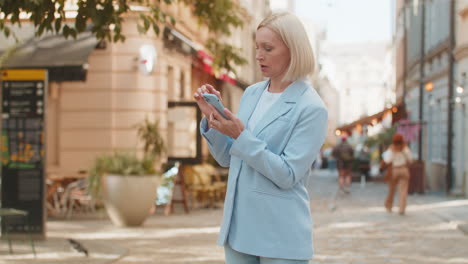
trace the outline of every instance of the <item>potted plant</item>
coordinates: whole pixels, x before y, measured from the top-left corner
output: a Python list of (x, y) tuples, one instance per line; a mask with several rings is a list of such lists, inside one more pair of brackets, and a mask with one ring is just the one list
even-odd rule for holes
[(156, 167), (160, 162), (157, 159), (165, 150), (164, 142), (159, 130), (158, 122), (151, 122), (147, 119), (136, 126), (139, 138), (144, 144), (143, 148), (144, 152), (142, 158), (138, 158), (135, 153), (116, 152), (112, 154), (105, 154), (97, 157), (90, 171), (89, 181), (90, 191), (93, 196), (103, 200), (106, 210), (112, 222), (118, 226), (138, 226), (142, 224), (148, 216), (151, 208), (154, 204), (156, 197), (156, 192), (161, 176)]

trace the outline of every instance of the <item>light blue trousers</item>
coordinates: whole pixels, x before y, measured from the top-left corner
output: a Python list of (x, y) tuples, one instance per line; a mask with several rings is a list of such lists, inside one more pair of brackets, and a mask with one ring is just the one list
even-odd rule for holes
[(307, 264), (310, 262), (307, 260), (293, 260), (287, 259), (269, 258), (256, 256), (243, 253), (234, 250), (226, 243), (224, 247), (225, 255), (225, 263), (228, 264)]

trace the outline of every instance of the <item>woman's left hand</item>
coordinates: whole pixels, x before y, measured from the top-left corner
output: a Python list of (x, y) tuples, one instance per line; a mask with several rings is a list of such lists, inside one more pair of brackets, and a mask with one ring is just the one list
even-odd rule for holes
[(209, 123), (209, 127), (217, 130), (223, 134), (236, 139), (241, 134), (245, 127), (241, 120), (233, 114), (225, 107), (224, 113), (229, 119), (225, 119), (219, 112), (213, 111), (210, 116), (208, 121)]

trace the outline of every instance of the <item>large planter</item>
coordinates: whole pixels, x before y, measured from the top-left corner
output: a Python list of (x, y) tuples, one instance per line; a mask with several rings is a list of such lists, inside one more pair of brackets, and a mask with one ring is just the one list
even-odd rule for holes
[(156, 191), (161, 178), (154, 175), (140, 176), (106, 175), (104, 178), (104, 204), (107, 212), (112, 222), (118, 226), (138, 226), (142, 224), (148, 216), (150, 209), (153, 205), (157, 195)]

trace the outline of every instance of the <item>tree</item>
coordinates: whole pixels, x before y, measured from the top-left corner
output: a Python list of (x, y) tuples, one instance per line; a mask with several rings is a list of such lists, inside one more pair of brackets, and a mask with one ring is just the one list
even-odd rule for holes
[[(7, 37), (12, 36), (11, 24), (21, 26), (20, 15), (26, 14), (34, 25), (36, 36), (40, 36), (45, 32), (53, 32), (61, 34), (67, 38), (71, 36), (75, 38), (78, 34), (87, 30), (87, 26), (91, 25), (90, 31), (100, 40), (107, 40), (112, 42), (125, 41), (125, 37), (122, 33), (122, 23), (126, 14), (133, 12), (139, 12), (139, 20), (138, 29), (140, 33), (145, 33), (151, 29), (159, 36), (160, 26), (169, 23), (173, 25), (177, 22), (175, 18), (164, 11), (164, 7), (181, 2), (191, 7), (193, 14), (197, 17), (200, 24), (206, 25), (211, 32), (218, 36), (230, 34), (232, 27), (239, 27), (243, 25), (239, 6), (231, 0), (76, 0), (77, 10), (73, 25), (66, 24), (65, 7), (67, 0), (0, 0), (0, 30)], [(246, 64), (246, 60), (239, 55), (239, 50), (233, 46), (217, 41), (211, 37), (207, 43), (210, 51), (216, 56), (213, 67), (217, 70), (224, 68), (233, 72), (231, 62), (238, 65)], [(136, 8), (141, 11), (134, 11)]]

